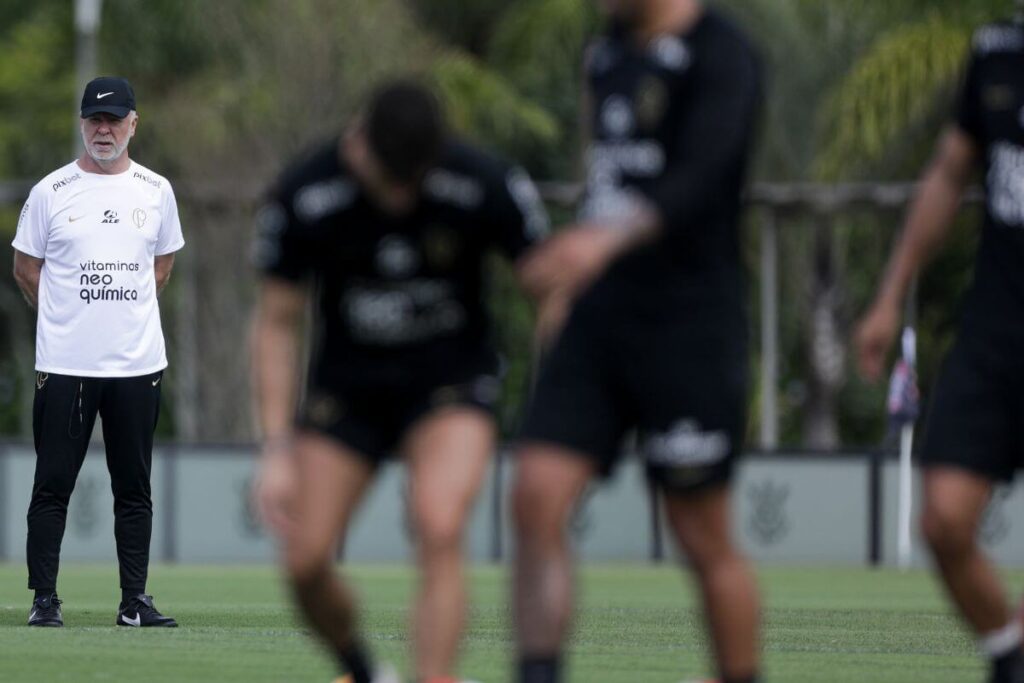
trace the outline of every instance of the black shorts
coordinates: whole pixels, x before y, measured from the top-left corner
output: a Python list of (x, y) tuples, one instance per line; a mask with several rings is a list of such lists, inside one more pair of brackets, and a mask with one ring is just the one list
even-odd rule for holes
[[(469, 359), (445, 373), (434, 372), (426, 382), (414, 372), (410, 372), (404, 384), (384, 383), (345, 384), (313, 380), (299, 410), (297, 425), (300, 429), (319, 433), (335, 439), (376, 465), (391, 456), (411, 426), (421, 418), (436, 410), (454, 406), (475, 408), (494, 416), (502, 385), (495, 364), (481, 357)], [(366, 368), (361, 368), (361, 374), (366, 375)]]
[(1024, 339), (1014, 341), (994, 335), (983, 338), (976, 333), (958, 339), (945, 362), (933, 395), (924, 433), (921, 461), (924, 466), (951, 466), (967, 470), (994, 481), (1011, 481), (1016, 469), (1024, 465), (1024, 361), (1022, 354)]
[(576, 310), (543, 366), (520, 434), (521, 443), (538, 442), (562, 446), (593, 460), (604, 477), (609, 475), (622, 454), (623, 436), (636, 429), (638, 454), (644, 459), (649, 478), (669, 492), (688, 493), (729, 482), (744, 434), (746, 419), (747, 362), (745, 338), (740, 326), (681, 319), (673, 320), (634, 319), (580, 314)]

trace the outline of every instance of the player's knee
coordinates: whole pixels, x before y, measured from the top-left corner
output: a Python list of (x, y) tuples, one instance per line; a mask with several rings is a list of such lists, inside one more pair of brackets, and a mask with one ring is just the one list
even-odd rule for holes
[(940, 504), (934, 503), (927, 505), (921, 519), (921, 531), (933, 553), (940, 556), (954, 555), (969, 551), (974, 542), (975, 529), (970, 517), (961, 510)]
[(40, 497), (51, 498), (64, 503), (66, 505), (70, 498), (75, 486), (75, 477), (69, 473), (61, 473), (53, 472), (37, 481), (35, 488), (34, 497)]
[(517, 534), (524, 537), (535, 538), (557, 531), (557, 520), (552, 520), (552, 516), (547, 513), (547, 506), (541, 489), (531, 483), (530, 479), (521, 473), (514, 484), (511, 494), (511, 511)]
[(414, 532), (417, 544), (422, 554), (432, 555), (459, 551), (462, 543), (464, 522), (462, 514), (454, 510), (440, 510), (436, 509), (429, 512), (423, 511), (416, 512), (413, 522)]

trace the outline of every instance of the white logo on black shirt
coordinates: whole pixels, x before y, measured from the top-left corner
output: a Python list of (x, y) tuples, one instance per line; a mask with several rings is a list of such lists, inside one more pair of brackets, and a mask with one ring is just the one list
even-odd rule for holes
[(402, 278), (410, 275), (420, 266), (420, 259), (419, 255), (409, 242), (403, 237), (392, 235), (382, 239), (378, 246), (376, 259), (378, 271), (384, 276), (392, 278)]
[(689, 67), (692, 62), (692, 56), (689, 48), (678, 36), (666, 35), (658, 38), (651, 44), (650, 51), (656, 62), (662, 67), (675, 71), (683, 71)]
[(294, 208), (296, 216), (305, 222), (310, 223), (314, 222), (333, 212), (338, 211), (349, 206), (356, 197), (357, 189), (353, 183), (343, 179), (333, 179), (320, 182), (304, 187), (297, 192), (294, 199)]
[(612, 95), (603, 102), (601, 113), (601, 123), (606, 133), (613, 138), (626, 138), (635, 130), (635, 119), (631, 101), (624, 96), (620, 95)]
[(1024, 33), (1016, 26), (993, 25), (982, 28), (976, 33), (973, 41), (975, 50), (980, 54), (1000, 52), (1011, 52), (1024, 49)]
[(991, 153), (991, 163), (988, 177), (989, 209), (993, 218), (1004, 225), (1020, 227), (1024, 226), (1024, 148), (1003, 141), (993, 146)]

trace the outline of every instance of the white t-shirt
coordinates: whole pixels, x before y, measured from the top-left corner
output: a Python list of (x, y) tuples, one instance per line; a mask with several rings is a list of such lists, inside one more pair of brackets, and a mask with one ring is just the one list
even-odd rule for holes
[(43, 372), (90, 377), (122, 377), (144, 375), (164, 369), (167, 363), (154, 277), (154, 256), (175, 252), (184, 245), (174, 194), (167, 180), (133, 161), (127, 171), (114, 175), (87, 173), (74, 161), (47, 176), (34, 186), (22, 211), (12, 246), (25, 254), (44, 260), (39, 287), (36, 345), (36, 369)]

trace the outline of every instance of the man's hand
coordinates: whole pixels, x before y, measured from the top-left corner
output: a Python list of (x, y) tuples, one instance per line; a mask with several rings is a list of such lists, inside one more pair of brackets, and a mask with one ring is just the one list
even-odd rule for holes
[(862, 376), (873, 383), (882, 377), (887, 356), (899, 331), (902, 315), (899, 305), (884, 299), (879, 299), (862, 319), (857, 328), (854, 339), (859, 369)]
[(573, 298), (602, 273), (607, 265), (633, 241), (629, 232), (585, 223), (569, 226), (560, 231), (542, 245), (523, 263), (520, 273), (522, 283), (529, 293), (541, 300), (554, 292)]
[(297, 475), (290, 441), (278, 441), (267, 442), (264, 446), (259, 470), (252, 492), (253, 503), (263, 525), (275, 535), (281, 537), (289, 532), (294, 522), (293, 516), (294, 502), (297, 486)]

